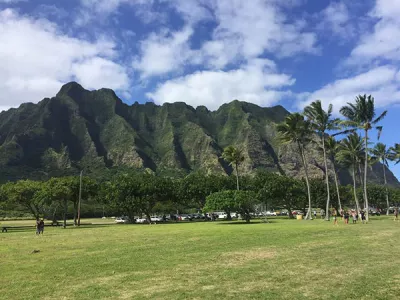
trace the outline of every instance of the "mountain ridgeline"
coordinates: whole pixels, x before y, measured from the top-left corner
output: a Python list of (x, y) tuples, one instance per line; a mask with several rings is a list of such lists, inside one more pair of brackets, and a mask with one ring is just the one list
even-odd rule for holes
[[(258, 169), (283, 173), (290, 176), (302, 177), (302, 170), (300, 160), (295, 147), (281, 144), (277, 141), (275, 127), (290, 113), (281, 106), (265, 108), (249, 103), (237, 101), (222, 105), (217, 111), (209, 111), (204, 105), (194, 108), (182, 102), (170, 103), (158, 106), (153, 103), (127, 105), (120, 100), (111, 89), (88, 91), (74, 81), (63, 86), (54, 98), (46, 98), (37, 104), (26, 103), (17, 108), (0, 113), (0, 181), (14, 180), (22, 178), (45, 179), (51, 176), (78, 174), (82, 169), (88, 174), (108, 174), (129, 168), (150, 169), (158, 173), (170, 176), (177, 176), (200, 170), (209, 173), (213, 172), (230, 174), (233, 169), (220, 158), (225, 146), (235, 145), (243, 149), (246, 159), (241, 168), (242, 174), (249, 174)], [(322, 155), (314, 147), (308, 151), (311, 176), (323, 178), (324, 174)], [(369, 181), (382, 182), (382, 165), (375, 164), (369, 175)], [(351, 182), (347, 170), (341, 170), (340, 178), (343, 185)], [(388, 169), (388, 182), (393, 185), (397, 185), (398, 181)]]

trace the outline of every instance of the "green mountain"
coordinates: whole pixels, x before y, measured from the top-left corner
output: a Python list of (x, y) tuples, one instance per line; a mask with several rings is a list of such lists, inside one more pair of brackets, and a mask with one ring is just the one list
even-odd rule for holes
[[(45, 178), (53, 176), (76, 174), (82, 169), (87, 173), (104, 174), (128, 168), (148, 168), (159, 173), (173, 175), (180, 175), (197, 170), (208, 172), (232, 173), (232, 169), (220, 158), (224, 147), (232, 144), (244, 149), (246, 159), (242, 169), (242, 173), (250, 173), (257, 169), (261, 169), (285, 173), (291, 176), (301, 176), (301, 164), (295, 147), (280, 145), (276, 140), (275, 125), (283, 120), (289, 112), (281, 106), (263, 108), (253, 104), (237, 101), (222, 105), (217, 111), (209, 111), (204, 105), (194, 108), (182, 102), (158, 106), (153, 103), (125, 105), (111, 89), (88, 91), (74, 81), (63, 86), (54, 98), (46, 98), (37, 104), (27, 103), (15, 109), (0, 113), (0, 177), (2, 181), (23, 178)], [(323, 172), (321, 154), (314, 149), (309, 149), (310, 174), (314, 177), (323, 177)], [(372, 167), (370, 180), (380, 183), (382, 166), (376, 165)], [(347, 171), (342, 171), (340, 176), (342, 183), (348, 183), (350, 179)], [(392, 184), (398, 184), (397, 178), (388, 170), (388, 181)]]

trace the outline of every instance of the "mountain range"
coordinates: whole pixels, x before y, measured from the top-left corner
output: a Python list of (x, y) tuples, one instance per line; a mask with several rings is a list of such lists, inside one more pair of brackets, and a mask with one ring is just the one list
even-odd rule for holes
[[(264, 170), (283, 173), (289, 176), (302, 177), (301, 162), (295, 147), (288, 145), (282, 145), (277, 141), (275, 128), (289, 113), (283, 106), (276, 106), (267, 108), (236, 100), (223, 105), (217, 111), (210, 111), (204, 106), (192, 107), (182, 102), (166, 103), (161, 106), (151, 103), (127, 105), (110, 89), (90, 91), (75, 82), (70, 82), (62, 87), (55, 97), (42, 99), (38, 104), (28, 103), (0, 113), (0, 180), (4, 181), (24, 178), (43, 179), (53, 176), (77, 174), (82, 170), (88, 174), (107, 174), (130, 168), (150, 169), (158, 173), (173, 176), (183, 175), (196, 170), (230, 174), (233, 169), (220, 157), (225, 146), (234, 145), (244, 150), (245, 160), (241, 168), (241, 173), (246, 174), (252, 173), (256, 170)], [(307, 150), (311, 176), (316, 178), (324, 176), (322, 156), (315, 146)], [(374, 164), (369, 175), (369, 181), (380, 183), (383, 177), (382, 165)], [(341, 170), (339, 176), (342, 184), (349, 184), (351, 179), (347, 170)], [(395, 185), (399, 184), (395, 176), (387, 169), (388, 184)]]

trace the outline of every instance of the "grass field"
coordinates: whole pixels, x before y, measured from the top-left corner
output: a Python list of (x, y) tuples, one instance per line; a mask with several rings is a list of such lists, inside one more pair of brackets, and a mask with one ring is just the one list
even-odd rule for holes
[[(33, 229), (0, 234), (0, 299), (400, 299), (400, 245), (399, 241), (400, 223), (384, 217), (376, 217), (368, 224), (346, 225), (342, 223), (337, 227), (323, 221), (273, 220), (269, 223), (246, 224), (222, 222), (151, 225), (121, 225), (70, 227), (66, 229), (46, 227), (44, 236), (35, 236)], [(36, 248), (40, 253), (31, 253)]]

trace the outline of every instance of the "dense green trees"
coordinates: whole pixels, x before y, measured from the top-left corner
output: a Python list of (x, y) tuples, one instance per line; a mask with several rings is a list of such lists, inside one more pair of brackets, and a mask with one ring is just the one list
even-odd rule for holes
[[(178, 208), (180, 213), (199, 211), (210, 211), (223, 210), (228, 214), (236, 212), (242, 215), (243, 219), (248, 220), (252, 212), (256, 209), (255, 204), (263, 203), (270, 210), (287, 210), (290, 218), (293, 210), (306, 210), (309, 204), (308, 190), (313, 200), (313, 208), (325, 208), (327, 194), (325, 181), (321, 179), (309, 179), (309, 190), (306, 181), (267, 172), (259, 172), (252, 176), (241, 176), (242, 183), (240, 192), (236, 190), (236, 176), (208, 175), (201, 173), (194, 173), (182, 178), (168, 178), (145, 172), (128, 172), (112, 178), (108, 181), (98, 182), (90, 178), (83, 177), (82, 199), (84, 204), (89, 202), (93, 205), (104, 206), (107, 211), (128, 216), (132, 220), (136, 217), (145, 216), (149, 222), (153, 214), (159, 215), (175, 213)], [(35, 217), (44, 217), (55, 220), (62, 219), (65, 227), (67, 223), (67, 217), (76, 219), (77, 202), (79, 197), (79, 177), (61, 177), (42, 182), (26, 180), (4, 184), (0, 189), (0, 201), (6, 204), (11, 209), (21, 209)], [(349, 163), (348, 167), (355, 171), (356, 158), (363, 157), (363, 141), (360, 137), (354, 138), (355, 143), (361, 150), (355, 157), (350, 147), (346, 148), (346, 141), (356, 134), (352, 134), (343, 143), (343, 148), (339, 156), (340, 162)], [(350, 207), (354, 205), (360, 210), (359, 199), (361, 190), (354, 186), (353, 193), (355, 200), (351, 199), (351, 187), (338, 186), (344, 206)], [(379, 207), (387, 207), (384, 187), (370, 185), (368, 191), (371, 195), (371, 205)], [(389, 187), (388, 192), (390, 205), (400, 202), (400, 191)], [(337, 191), (332, 184), (330, 190), (332, 206), (338, 209)]]
[(259, 197), (262, 202), (268, 202), (273, 207), (283, 209), (287, 209), (289, 218), (293, 218), (292, 211), (297, 208), (302, 208), (303, 205), (307, 197), (307, 193), (304, 185), (302, 181), (272, 173), (264, 174), (265, 182), (263, 186), (259, 192)]
[(12, 207), (13, 204), (22, 206), (36, 218), (38, 218), (43, 214), (45, 205), (45, 198), (40, 197), (40, 193), (43, 187), (43, 183), (37, 181), (27, 180), (23, 180), (15, 182), (10, 182), (2, 186), (0, 193), (2, 194), (2, 198), (7, 200)]
[(173, 197), (174, 185), (171, 179), (158, 176), (146, 173), (141, 174), (127, 174), (121, 175), (109, 182), (104, 183), (102, 191), (102, 196), (107, 204), (117, 209), (122, 213), (128, 216), (132, 222), (137, 215), (145, 215), (148, 223), (151, 223), (151, 215), (156, 204), (161, 202), (165, 202)]
[(207, 196), (206, 203), (204, 210), (207, 211), (218, 211), (222, 210), (229, 214), (233, 212), (237, 212), (246, 222), (250, 222), (251, 217), (250, 213), (254, 211), (255, 206), (258, 202), (255, 192), (249, 191), (226, 190), (225, 191), (217, 192)]

